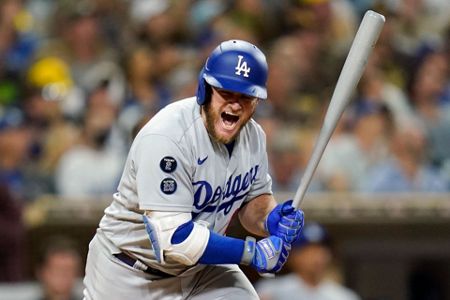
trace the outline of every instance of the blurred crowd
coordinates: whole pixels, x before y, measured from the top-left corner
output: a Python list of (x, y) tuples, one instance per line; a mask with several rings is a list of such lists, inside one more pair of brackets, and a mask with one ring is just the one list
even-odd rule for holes
[[(2, 228), (22, 228), (12, 225), (22, 206), (48, 194), (71, 199), (95, 199), (115, 192), (130, 143), (140, 127), (165, 105), (196, 94), (198, 74), (211, 50), (223, 40), (242, 39), (258, 45), (267, 55), (269, 65), (268, 100), (260, 102), (255, 117), (266, 131), (274, 191), (295, 191), (311, 152), (340, 71), (362, 17), (369, 8), (385, 15), (386, 23), (356, 92), (329, 144), (310, 187), (310, 191), (387, 192), (450, 192), (450, 92), (449, 69), (450, 47), (450, 3), (445, 0), (233, 0), (194, 0), (180, 1), (158, 0), (58, 0), (2, 0), (0, 4), (0, 163), (1, 215)], [(9, 229), (1, 236), (21, 237)]]
[(255, 117), (266, 130), (275, 191), (295, 189), (308, 159), (339, 73), (364, 12), (370, 8), (386, 15), (386, 23), (350, 107), (346, 111), (319, 166), (310, 191), (407, 192), (444, 192), (450, 190), (450, 98), (449, 69), (450, 5), (446, 0), (364, 1), (340, 0), (297, 0), (269, 1), (261, 0), (209, 1), (119, 0), (61, 1), (39, 0), (3, 0), (0, 9), (0, 184), (9, 190), (14, 198), (29, 202), (44, 194), (53, 194), (71, 199), (92, 198), (113, 193), (120, 177), (128, 146), (137, 130), (160, 109), (171, 102), (195, 95), (198, 74), (209, 52), (221, 41), (233, 38), (251, 41), (261, 47), (267, 55), (270, 69), (268, 84), (269, 100), (260, 103)]

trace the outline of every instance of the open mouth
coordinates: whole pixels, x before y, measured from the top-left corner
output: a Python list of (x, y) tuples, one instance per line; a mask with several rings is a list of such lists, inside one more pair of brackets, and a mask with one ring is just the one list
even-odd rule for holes
[(239, 120), (239, 116), (231, 113), (229, 112), (223, 112), (221, 115), (221, 116), (223, 123), (227, 129), (233, 129)]

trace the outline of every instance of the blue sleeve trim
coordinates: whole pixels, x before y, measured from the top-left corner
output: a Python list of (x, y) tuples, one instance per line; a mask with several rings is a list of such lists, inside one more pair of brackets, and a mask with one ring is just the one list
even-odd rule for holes
[[(239, 264), (241, 261), (245, 245), (245, 241), (239, 239), (223, 236), (211, 231), (207, 246), (199, 261), (202, 264)], [(171, 241), (172, 244), (178, 244), (183, 242), (189, 235), (192, 232), (194, 225), (192, 220), (181, 225), (177, 228), (172, 236)]]
[(245, 242), (239, 239), (223, 236), (211, 231), (207, 246), (203, 254), (199, 260), (199, 263), (206, 264), (239, 264), (241, 260), (243, 254)]

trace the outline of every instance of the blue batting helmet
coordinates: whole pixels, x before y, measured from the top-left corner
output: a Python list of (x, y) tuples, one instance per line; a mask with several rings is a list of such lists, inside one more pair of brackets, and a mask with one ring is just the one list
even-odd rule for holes
[(197, 93), (197, 101), (200, 105), (204, 104), (208, 96), (207, 85), (263, 99), (267, 99), (266, 80), (267, 82), (268, 67), (265, 56), (256, 46), (248, 42), (240, 40), (229, 40), (222, 43), (212, 51), (199, 75), (199, 81)]

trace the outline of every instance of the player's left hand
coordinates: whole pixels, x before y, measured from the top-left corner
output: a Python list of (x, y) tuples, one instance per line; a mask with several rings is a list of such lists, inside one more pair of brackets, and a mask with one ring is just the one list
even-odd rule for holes
[(299, 209), (296, 210), (292, 205), (293, 200), (289, 200), (285, 202), (277, 205), (269, 214), (266, 219), (264, 224), (266, 229), (270, 235), (274, 235), (280, 237), (285, 242), (290, 244), (296, 241), (300, 237), (304, 224), (304, 212)]
[(285, 243), (281, 238), (274, 236), (270, 236), (257, 242), (255, 246), (255, 250), (254, 255), (252, 261), (250, 265), (254, 267), (260, 274), (267, 273), (275, 273), (281, 270), (283, 266), (286, 262), (291, 249), (291, 245), (289, 243)]

